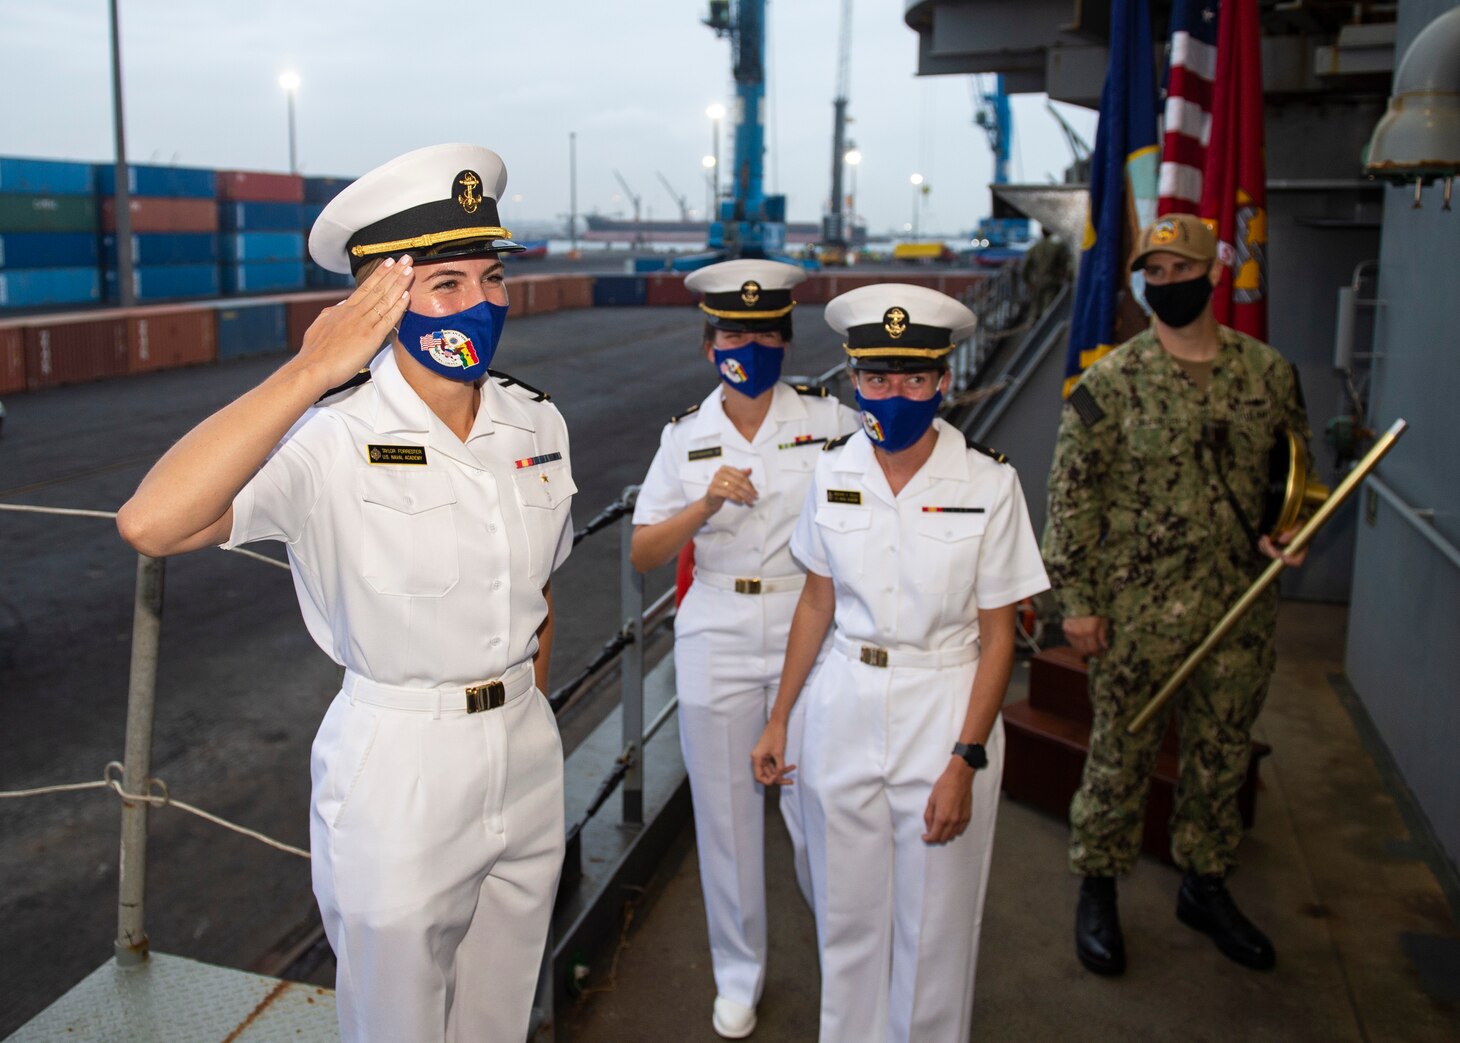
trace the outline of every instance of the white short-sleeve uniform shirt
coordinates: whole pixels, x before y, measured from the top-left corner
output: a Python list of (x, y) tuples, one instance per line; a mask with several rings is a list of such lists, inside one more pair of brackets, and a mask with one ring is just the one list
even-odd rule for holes
[(951, 650), (975, 643), (978, 636), (977, 610), (1006, 606), (1049, 587), (1016, 471), (968, 445), (963, 435), (943, 420), (934, 421), (938, 438), (930, 458), (897, 497), (893, 496), (867, 436), (859, 431), (842, 445), (820, 455), (813, 485), (790, 543), (793, 554), (809, 570), (834, 579), (836, 628), (851, 640), (891, 650), (918, 651)]
[(480, 408), (465, 443), (449, 431), (405, 382), (391, 350), (384, 350), (371, 365), (372, 380), (308, 411), (234, 500), (234, 524), (227, 547), (270, 538), (285, 542), (302, 612), (311, 636), (338, 664), (379, 684), (415, 688), (462, 686), (500, 676), (537, 650), (536, 632), (547, 614), (543, 588), (572, 548), (571, 477), (566, 426), (555, 406), (501, 377), (482, 382)]
[(751, 507), (728, 502), (694, 534), (696, 566), (736, 577), (789, 577), (801, 573), (789, 552), (790, 537), (819, 456), (827, 441), (858, 428), (858, 415), (834, 398), (801, 394), (787, 383), (776, 383), (770, 409), (753, 441), (746, 441), (723, 411), (722, 396), (728, 392), (718, 385), (695, 411), (664, 427), (661, 443), (639, 493), (633, 517), (634, 525), (649, 525), (668, 520), (705, 495), (713, 476), (721, 466), (750, 468), (750, 480), (757, 489), (759, 500)]

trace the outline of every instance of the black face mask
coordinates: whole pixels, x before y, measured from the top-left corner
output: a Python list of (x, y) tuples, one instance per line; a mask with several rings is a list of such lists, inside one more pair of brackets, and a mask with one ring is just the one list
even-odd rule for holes
[(1144, 292), (1146, 302), (1161, 322), (1172, 328), (1180, 328), (1189, 325), (1199, 317), (1212, 295), (1213, 287), (1207, 276), (1203, 274), (1191, 280), (1155, 285), (1147, 282)]

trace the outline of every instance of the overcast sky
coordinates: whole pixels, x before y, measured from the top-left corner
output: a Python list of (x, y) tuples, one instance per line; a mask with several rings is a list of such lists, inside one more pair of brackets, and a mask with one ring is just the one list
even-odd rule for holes
[[(128, 152), (132, 161), (260, 170), (288, 169), (286, 100), (277, 78), (286, 68), (298, 71), (298, 153), (303, 173), (354, 176), (410, 148), (454, 140), (482, 143), (504, 155), (510, 175), (503, 223), (552, 221), (569, 212), (568, 134), (577, 132), (578, 212), (632, 213), (612, 172), (618, 170), (642, 200), (645, 216), (672, 217), (679, 213), (658, 172), (700, 212), (707, 196), (702, 158), (712, 150), (707, 104), (733, 101), (729, 44), (702, 25), (707, 0), (549, 0), (475, 3), (362, 0), (120, 0)], [(970, 76), (915, 78), (917, 36), (902, 23), (905, 0), (854, 0), (849, 134), (865, 157), (856, 178), (856, 208), (876, 234), (911, 222), (916, 171), (931, 185), (920, 218), (922, 231), (965, 232), (988, 211), (992, 162), (986, 137), (974, 124)], [(0, 146), (3, 154), (104, 161), (113, 155), (106, 0), (0, 0), (0, 94), (5, 110)], [(769, 122), (766, 188), (786, 193), (790, 220), (818, 220), (829, 194), (839, 0), (775, 0), (769, 4)], [(1069, 162), (1068, 150), (1040, 95), (1015, 97), (1014, 181), (1049, 181)], [(1094, 142), (1094, 111), (1061, 106), (1088, 142)], [(721, 158), (729, 167), (729, 127), (722, 131)]]

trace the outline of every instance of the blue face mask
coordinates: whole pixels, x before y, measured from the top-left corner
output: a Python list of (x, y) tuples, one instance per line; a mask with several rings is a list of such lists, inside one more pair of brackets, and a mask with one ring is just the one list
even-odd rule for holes
[(943, 397), (940, 391), (927, 400), (917, 400), (901, 397), (865, 399), (859, 391), (854, 394), (859, 408), (862, 412), (863, 429), (877, 448), (894, 453), (912, 446), (931, 426)]
[(425, 316), (408, 310), (403, 314), (397, 333), (402, 344), (411, 356), (431, 371), (450, 379), (462, 382), (474, 382), (486, 374), (498, 344), (507, 313), (508, 307), (485, 301), (466, 310), (444, 317)]
[(755, 398), (773, 386), (780, 377), (782, 364), (785, 354), (784, 348), (765, 345), (754, 340), (738, 348), (728, 349), (714, 348), (714, 360), (723, 383), (732, 389), (751, 398)]

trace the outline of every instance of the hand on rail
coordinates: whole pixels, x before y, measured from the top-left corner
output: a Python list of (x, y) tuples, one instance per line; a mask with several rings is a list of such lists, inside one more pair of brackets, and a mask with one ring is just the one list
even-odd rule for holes
[(411, 256), (403, 255), (400, 259), (387, 258), (341, 303), (324, 310), (306, 331), (298, 358), (300, 363), (318, 369), (321, 383), (326, 390), (343, 384), (367, 365), (389, 339), (407, 308), (414, 270)]
[(722, 466), (715, 473), (704, 498), (708, 515), (712, 515), (719, 511), (727, 500), (745, 506), (752, 506), (758, 498), (758, 492), (749, 477), (752, 469)]

